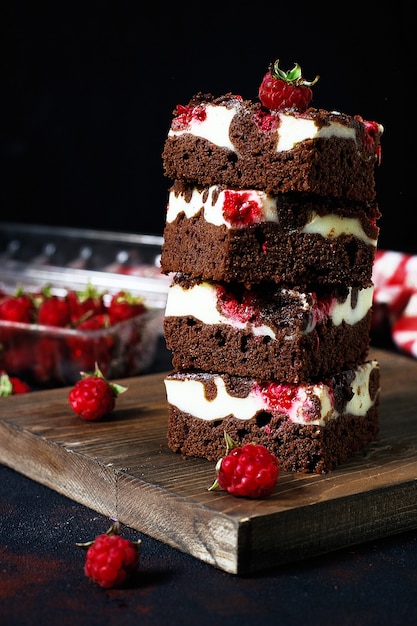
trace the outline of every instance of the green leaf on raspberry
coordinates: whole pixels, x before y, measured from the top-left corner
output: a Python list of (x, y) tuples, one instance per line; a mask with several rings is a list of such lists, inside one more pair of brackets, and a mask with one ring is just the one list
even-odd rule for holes
[(127, 387), (106, 380), (97, 363), (96, 362), (94, 372), (89, 373), (85, 372), (81, 372), (81, 377), (70, 390), (68, 394), (68, 399), (71, 409), (81, 418), (88, 421), (98, 421), (103, 417), (110, 414), (115, 407), (116, 400), (119, 395), (127, 390)]
[(313, 81), (308, 81), (303, 78), (301, 68), (299, 64), (295, 63), (294, 68), (286, 72), (282, 70), (279, 66), (279, 58), (270, 67), (271, 74), (274, 78), (283, 80), (285, 82), (294, 84), (296, 86), (306, 86), (310, 87), (317, 83), (319, 76), (317, 75)]
[[(239, 444), (232, 439), (228, 433), (224, 430), (224, 437), (226, 444), (226, 452), (225, 457), (229, 454), (231, 450), (239, 446)], [(220, 490), (221, 488), (218, 482), (218, 478), (216, 478), (214, 482), (208, 490), (211, 491)], [(217, 461), (215, 471), (216, 469), (216, 475), (217, 477), (220, 470), (221, 464), (224, 456)]]
[(121, 394), (125, 392), (128, 388), (119, 384), (106, 380), (106, 379), (99, 367), (98, 363), (96, 361), (94, 371), (90, 372), (86, 372), (84, 371), (80, 372), (81, 379), (85, 379), (89, 378), (94, 377), (100, 378), (106, 381), (108, 385), (111, 389), (116, 397)]

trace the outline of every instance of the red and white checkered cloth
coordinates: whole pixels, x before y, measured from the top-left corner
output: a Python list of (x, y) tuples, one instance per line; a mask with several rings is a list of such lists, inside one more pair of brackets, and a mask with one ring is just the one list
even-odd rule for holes
[(392, 339), (400, 350), (417, 358), (417, 255), (413, 255), (399, 252), (379, 250), (376, 253), (373, 271), (374, 293), (373, 301), (374, 315), (373, 323), (375, 331), (379, 329), (375, 327), (382, 319), (380, 311), (383, 311), (391, 331)]

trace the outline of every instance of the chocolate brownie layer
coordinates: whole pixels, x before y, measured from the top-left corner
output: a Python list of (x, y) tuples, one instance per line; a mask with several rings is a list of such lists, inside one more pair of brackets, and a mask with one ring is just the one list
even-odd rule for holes
[(220, 422), (206, 422), (182, 412), (175, 407), (169, 405), (168, 444), (172, 450), (186, 456), (202, 457), (214, 462), (225, 455), (224, 430), (228, 433), (233, 440), (243, 444), (251, 442), (263, 444), (278, 457), (280, 469), (284, 471), (310, 473), (326, 473), (333, 470), (342, 463), (361, 452), (364, 447), (373, 441), (379, 431), (377, 407), (373, 406), (365, 416), (343, 415), (331, 421), (325, 428), (313, 426), (295, 424), (277, 417), (262, 416), (267, 420), (268, 430), (259, 418), (246, 422), (230, 417)]
[(351, 328), (346, 325), (326, 327), (321, 325), (316, 332), (305, 335), (298, 335), (286, 343), (288, 332), (283, 328), (272, 343), (267, 337), (255, 337), (252, 333), (234, 329), (227, 325), (211, 326), (205, 325), (194, 318), (168, 318), (163, 322), (167, 348), (172, 351), (172, 364), (175, 369), (211, 371), (247, 376), (259, 376), (265, 378), (295, 383), (342, 370), (366, 359), (369, 345), (368, 333), (370, 313), (366, 318)]
[(246, 291), (238, 286), (192, 282), (176, 276), (169, 291), (164, 326), (166, 345), (172, 353), (172, 365), (177, 370), (200, 370), (208, 372), (217, 372), (296, 383), (305, 380), (315, 379), (353, 367), (356, 363), (364, 361), (368, 355), (372, 297), (372, 288), (364, 290), (341, 288), (321, 295), (272, 287)]
[(225, 454), (224, 432), (228, 433), (233, 440), (240, 444), (251, 442), (263, 444), (278, 457), (281, 469), (287, 471), (325, 473), (358, 453), (375, 438), (379, 430), (378, 417), (380, 374), (377, 362), (369, 362), (354, 370), (350, 370), (334, 376), (321, 385), (288, 386), (272, 383), (257, 383), (253, 380), (215, 374), (178, 372), (167, 376), (165, 380), (168, 403), (168, 444), (171, 449), (186, 456), (202, 457), (215, 462)]
[(319, 234), (302, 232), (302, 228), (294, 230), (283, 230), (279, 223), (267, 222), (252, 224), (245, 228), (229, 228), (224, 225), (217, 226), (206, 221), (202, 212), (189, 219), (181, 212), (174, 221), (166, 224), (164, 230), (164, 240), (161, 258), (162, 273), (180, 272), (209, 280), (232, 282), (237, 281), (248, 286), (268, 281), (281, 285), (296, 286), (302, 288), (338, 285), (367, 286), (372, 279), (372, 272), (375, 250), (374, 246), (351, 234), (328, 239)]
[[(269, 111), (262, 108), (260, 104), (242, 100), (235, 96), (227, 95), (216, 99), (212, 96), (198, 94), (187, 106), (177, 110), (163, 150), (163, 163), (166, 176), (172, 180), (181, 179), (206, 186), (220, 184), (233, 187), (261, 189), (268, 193), (283, 193), (291, 191), (309, 192), (323, 196), (342, 197), (371, 202), (375, 197), (374, 171), (382, 128), (374, 124), (372, 133), (361, 118), (312, 108), (303, 113), (291, 110)], [(220, 127), (224, 137), (218, 138)], [(211, 122), (211, 112), (217, 117)], [(283, 138), (286, 144), (279, 148)]]

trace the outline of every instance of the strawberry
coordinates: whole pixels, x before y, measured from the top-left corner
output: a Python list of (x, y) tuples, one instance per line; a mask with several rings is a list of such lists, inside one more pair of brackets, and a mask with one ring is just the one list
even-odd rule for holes
[[(4, 323), (0, 328), (0, 359), (1, 367), (12, 373), (19, 372), (21, 368), (13, 366), (23, 357), (23, 361), (26, 365), (27, 357), (25, 347), (25, 342), (20, 328), (16, 327), (16, 323), (29, 324), (33, 323), (36, 315), (36, 311), (33, 299), (30, 295), (24, 291), (22, 287), (18, 287), (13, 295), (3, 295), (0, 299), (0, 318)], [(20, 352), (17, 357), (15, 352)]]
[(56, 295), (50, 295), (44, 298), (41, 302), (38, 309), (38, 322), (40, 325), (44, 325), (56, 327), (66, 327), (70, 325), (71, 319), (71, 314), (68, 300), (64, 297), (60, 297)]
[(223, 489), (232, 495), (254, 499), (263, 498), (270, 496), (277, 482), (279, 471), (278, 461), (277, 457), (270, 453), (264, 445), (249, 443), (240, 447), (225, 433), (225, 437), (227, 449), (226, 456), (220, 459), (216, 466), (216, 479), (209, 490)]
[(86, 318), (77, 325), (75, 329), (78, 331), (85, 331), (85, 333), (78, 333), (74, 336), (68, 336), (66, 342), (69, 349), (69, 357), (74, 368), (86, 371), (94, 369), (96, 362), (100, 363), (102, 369), (111, 362), (114, 347), (116, 340), (115, 336), (109, 332), (89, 334), (93, 331), (107, 330), (110, 325), (109, 315), (105, 313), (99, 313)]
[(85, 318), (81, 318), (81, 321), (74, 326), (78, 330), (90, 331), (97, 330), (106, 329), (110, 327), (110, 319), (108, 313), (94, 313), (94, 314)]
[(37, 383), (46, 384), (52, 382), (56, 376), (60, 377), (59, 372), (60, 366), (65, 363), (65, 355), (63, 349), (62, 343), (58, 337), (40, 334), (35, 344), (28, 346), (28, 354), (31, 358), (31, 371), (34, 378)]
[(71, 317), (72, 323), (78, 323), (82, 320), (87, 319), (91, 316), (104, 313), (105, 308), (104, 301), (104, 294), (100, 292), (89, 282), (83, 291), (68, 290), (67, 296)]
[(275, 63), (270, 65), (268, 71), (264, 76), (258, 92), (259, 98), (263, 106), (272, 110), (278, 110), (286, 108), (291, 108), (296, 109), (302, 112), (306, 110), (313, 96), (311, 88), (318, 80), (319, 75), (312, 81), (307, 81), (302, 77), (301, 68), (297, 62), (292, 70), (285, 72), (279, 68), (279, 59)]
[(26, 393), (32, 391), (29, 385), (18, 377), (9, 376), (6, 371), (0, 371), (0, 397), (2, 397), (19, 394)]
[(81, 380), (77, 381), (68, 394), (69, 403), (74, 412), (83, 419), (89, 421), (98, 421), (104, 416), (112, 412), (115, 407), (116, 397), (127, 390), (127, 388), (117, 384), (108, 382), (104, 377), (97, 364), (93, 373), (89, 373), (81, 372)]
[(129, 291), (121, 290), (112, 296), (108, 308), (108, 312), (110, 320), (110, 324), (113, 325), (144, 313), (146, 309), (143, 298), (144, 297), (132, 295)]
[(9, 373), (16, 375), (30, 368), (30, 354), (35, 341), (31, 340), (26, 341), (26, 338), (18, 335), (15, 337), (5, 336), (5, 333), (1, 332), (0, 335), (0, 366)]
[(141, 540), (134, 542), (120, 536), (120, 526), (118, 522), (114, 522), (107, 532), (97, 536), (93, 541), (81, 544), (77, 542), (77, 546), (87, 549), (84, 571), (87, 577), (92, 581), (104, 588), (120, 588), (125, 584), (138, 569), (139, 564)]
[(22, 287), (18, 287), (13, 295), (3, 295), (0, 299), (0, 319), (8, 321), (26, 323), (30, 323), (34, 320), (35, 309), (33, 301), (30, 295), (25, 292)]

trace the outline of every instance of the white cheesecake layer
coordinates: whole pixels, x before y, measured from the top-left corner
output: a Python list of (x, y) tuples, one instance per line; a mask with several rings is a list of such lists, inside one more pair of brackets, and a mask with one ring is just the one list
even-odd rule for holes
[[(333, 120), (327, 126), (321, 126), (314, 120), (287, 112), (279, 112), (275, 114), (278, 119), (277, 129), (273, 132), (277, 134), (276, 147), (277, 152), (290, 150), (299, 143), (308, 139), (339, 137), (356, 141), (356, 134), (355, 129)], [(191, 115), (186, 126), (181, 128), (171, 127), (168, 133), (169, 138), (186, 134), (191, 134), (197, 137), (206, 139), (215, 145), (226, 148), (236, 153), (238, 152), (230, 139), (229, 132), (233, 118), (238, 113), (240, 106), (237, 100), (234, 106), (207, 104), (201, 105), (198, 110), (204, 110), (205, 115)], [(337, 111), (332, 113), (337, 115)]]
[[(275, 334), (274, 329), (264, 323), (261, 313), (253, 310), (247, 310), (247, 304), (242, 304), (238, 315), (229, 315), (218, 306), (218, 289), (215, 284), (208, 282), (203, 282), (186, 289), (178, 284), (172, 283), (168, 291), (165, 313), (165, 317), (174, 316), (192, 316), (205, 324), (212, 325), (226, 324), (236, 328), (248, 330), (257, 336), (268, 336), (275, 340)], [(309, 323), (304, 332), (308, 333), (313, 331), (317, 324), (326, 318), (330, 318), (333, 324), (338, 326), (343, 322), (353, 325), (365, 317), (372, 306), (373, 292), (373, 286), (358, 291), (357, 298), (353, 306), (352, 299), (352, 288), (348, 293), (347, 298), (341, 302), (335, 298), (328, 302), (321, 304), (316, 302), (316, 307), (310, 307)], [(305, 311), (309, 306), (304, 293), (294, 292), (299, 297), (300, 303)], [(288, 292), (284, 288), (282, 292)]]
[[(244, 421), (253, 418), (260, 411), (283, 414), (293, 423), (322, 426), (341, 415), (334, 406), (334, 396), (333, 389), (324, 383), (312, 384), (288, 385), (276, 383), (268, 383), (262, 386), (254, 380), (247, 397), (236, 397), (229, 394), (222, 375), (202, 375), (201, 381), (198, 374), (184, 373), (181, 377), (169, 376), (165, 378), (167, 402), (181, 411), (189, 414), (198, 419), (209, 421), (218, 420), (231, 416)], [(379, 367), (377, 361), (371, 361), (359, 366), (351, 386), (353, 395), (344, 407), (344, 413), (363, 417), (375, 402), (369, 391), (370, 377), (373, 370)], [(205, 394), (204, 380), (209, 377), (217, 392), (213, 399), (208, 399)]]
[[(244, 207), (250, 205), (252, 209), (246, 213), (251, 216), (251, 223), (272, 222), (279, 223), (276, 201), (275, 197), (258, 190), (239, 190), (225, 189), (219, 192), (217, 186), (212, 186), (205, 190), (199, 190), (194, 187), (190, 199), (181, 193), (177, 194), (171, 191), (169, 197), (166, 218), (167, 223), (174, 222), (177, 216), (183, 213), (189, 219), (195, 216), (203, 209), (204, 213), (204, 218), (207, 222), (217, 226), (225, 225), (228, 229), (241, 227), (234, 221), (228, 219), (228, 207), (232, 201), (238, 206)], [(363, 241), (367, 244), (375, 247), (377, 243), (376, 239), (372, 239), (366, 235), (359, 219), (342, 217), (335, 214), (320, 216), (313, 212), (305, 225), (300, 232), (318, 234), (327, 239), (333, 239), (342, 235), (351, 235)], [(242, 225), (247, 226), (247, 220)]]
[(307, 139), (326, 138), (336, 137), (346, 139), (356, 140), (356, 133), (354, 129), (333, 121), (327, 126), (318, 127), (314, 120), (294, 116), (290, 114), (280, 113), (279, 115), (280, 123), (278, 133), (277, 152), (290, 150), (299, 143)]

